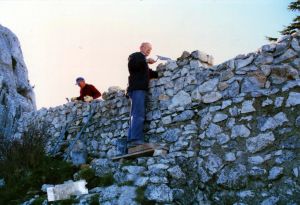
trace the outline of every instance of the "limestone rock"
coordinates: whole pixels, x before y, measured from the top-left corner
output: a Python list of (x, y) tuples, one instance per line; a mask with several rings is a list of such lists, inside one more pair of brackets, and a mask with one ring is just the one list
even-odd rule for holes
[(235, 167), (231, 168), (230, 167), (226, 167), (223, 169), (222, 170), (220, 176), (218, 177), (217, 184), (224, 186), (231, 189), (235, 189), (240, 188), (245, 186), (248, 180), (246, 174), (246, 168), (244, 165), (240, 165), (240, 164)]
[(152, 185), (147, 186), (145, 193), (145, 197), (149, 200), (154, 200), (160, 202), (172, 202), (173, 200), (173, 192), (167, 185), (163, 184), (158, 186)]
[(286, 107), (288, 107), (298, 105), (300, 104), (300, 93), (295, 92), (291, 92), (290, 91), (289, 96), (286, 103)]
[(20, 44), (17, 37), (8, 29), (0, 25), (0, 133), (7, 137), (12, 137), (18, 123), (16, 123), (20, 116), (27, 112), (35, 111), (36, 109), (35, 97), (32, 86), (29, 83), (28, 77), (28, 73), (23, 57)]
[(281, 167), (274, 167), (270, 170), (269, 174), (268, 179), (273, 180), (274, 180), (280, 177), (283, 173), (283, 168)]
[(273, 142), (275, 141), (275, 140), (274, 136), (272, 132), (267, 132), (269, 133), (260, 134), (255, 137), (254, 137), (247, 139), (246, 144), (248, 152), (249, 150), (251, 153), (255, 153), (263, 149), (269, 145)]
[(177, 93), (172, 99), (172, 104), (171, 102), (170, 108), (176, 107), (179, 106), (185, 106), (191, 103), (191, 97), (188, 93), (184, 91), (181, 91)]
[(217, 101), (221, 99), (222, 98), (222, 94), (218, 92), (210, 92), (212, 93), (208, 93), (203, 96), (203, 98), (202, 98), (204, 103), (212, 103)]

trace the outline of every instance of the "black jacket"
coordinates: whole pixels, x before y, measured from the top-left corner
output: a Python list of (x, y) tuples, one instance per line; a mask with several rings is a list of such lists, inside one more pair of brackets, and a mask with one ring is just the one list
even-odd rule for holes
[(128, 91), (137, 90), (148, 90), (148, 86), (150, 78), (156, 78), (158, 77), (158, 73), (149, 68), (147, 62), (146, 63), (146, 58), (144, 54), (140, 52), (136, 52), (136, 53), (131, 54), (128, 59), (129, 78), (128, 87)]

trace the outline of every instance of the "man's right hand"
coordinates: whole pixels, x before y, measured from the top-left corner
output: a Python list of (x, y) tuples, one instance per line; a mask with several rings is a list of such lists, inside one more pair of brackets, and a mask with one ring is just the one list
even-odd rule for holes
[(72, 97), (71, 100), (71, 102), (73, 102), (77, 101), (77, 97)]
[(153, 64), (157, 62), (154, 60), (155, 59), (149, 58), (145, 61), (149, 64)]

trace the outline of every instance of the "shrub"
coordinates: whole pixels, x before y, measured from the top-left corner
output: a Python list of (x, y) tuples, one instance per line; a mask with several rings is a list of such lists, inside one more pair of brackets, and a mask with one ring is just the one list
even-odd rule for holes
[(19, 204), (36, 194), (40, 193), (41, 186), (46, 183), (49, 184), (59, 184), (64, 182), (64, 181), (72, 178), (74, 172), (76, 172), (76, 168), (70, 164), (60, 159), (53, 158), (46, 155), (44, 150), (45, 140), (48, 137), (33, 129), (29, 129), (29, 131), (23, 134), (21, 138), (12, 140), (4, 138), (4, 136), (0, 136), (0, 177), (5, 179), (5, 184), (4, 188), (0, 189), (0, 204)]

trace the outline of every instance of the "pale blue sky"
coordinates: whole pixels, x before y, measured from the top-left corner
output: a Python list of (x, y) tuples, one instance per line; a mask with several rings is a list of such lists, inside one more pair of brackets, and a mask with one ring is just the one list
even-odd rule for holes
[(127, 58), (130, 53), (137, 51), (140, 43), (147, 40), (153, 44), (153, 55), (163, 55), (176, 59), (184, 50), (191, 51), (198, 49), (214, 56), (216, 65), (237, 55), (255, 51), (261, 46), (268, 43), (264, 36), (279, 36), (278, 31), (291, 22), (295, 14), (286, 9), (291, 0), (59, 0), (6, 0), (0, 0), (0, 24), (9, 28), (19, 37), (28, 69), (31, 83), (35, 85), (35, 89), (38, 108), (53, 106), (65, 103), (65, 97), (70, 97), (78, 95), (80, 89), (74, 85), (74, 79), (78, 76), (84, 76), (87, 82), (95, 85), (101, 92), (106, 91), (109, 86), (117, 85), (125, 89), (127, 82)]

